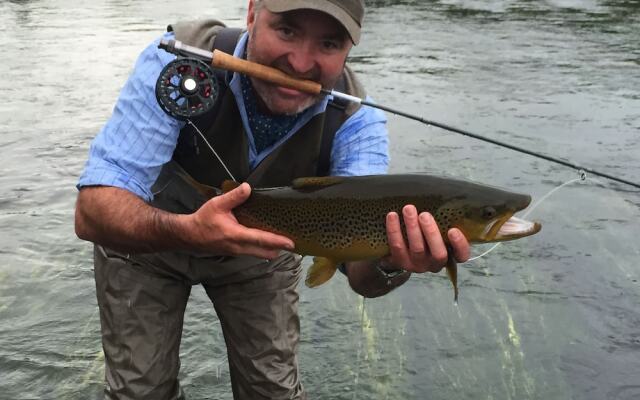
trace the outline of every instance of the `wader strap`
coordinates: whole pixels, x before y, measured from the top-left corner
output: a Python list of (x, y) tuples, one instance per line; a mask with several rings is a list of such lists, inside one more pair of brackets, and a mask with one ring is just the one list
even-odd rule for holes
[[(212, 52), (214, 50), (219, 50), (228, 54), (233, 55), (236, 46), (243, 29), (239, 28), (233, 28), (225, 27), (215, 36)], [(223, 82), (226, 90), (227, 77), (232, 74), (228, 71), (218, 69), (214, 69), (216, 76), (220, 82)], [(221, 99), (221, 96), (217, 97)]]
[[(336, 133), (340, 127), (347, 119), (345, 112), (347, 104), (344, 100), (334, 98), (327, 105), (321, 142), (317, 168), (317, 176), (328, 176), (330, 172), (331, 152), (334, 138)], [(345, 93), (346, 85), (344, 73), (336, 84), (334, 90)]]
[[(229, 71), (213, 68), (214, 74), (218, 82), (218, 86), (219, 90), (216, 101), (211, 111), (202, 116), (193, 119), (192, 121), (205, 136), (207, 136), (208, 127), (212, 124), (218, 114), (221, 101), (225, 94), (228, 88), (228, 78), (233, 74)], [(243, 29), (239, 28), (233, 28), (225, 27), (218, 32), (214, 40), (212, 51), (217, 50), (233, 55), (236, 46)], [(213, 138), (207, 137), (210, 142)]]
[[(175, 151), (172, 158), (185, 168), (191, 174), (190, 168), (194, 165), (192, 152), (199, 153), (199, 148), (198, 144), (201, 140), (195, 129), (191, 126), (187, 124), (180, 133)], [(211, 110), (205, 114), (192, 119), (192, 123), (199, 129), (209, 142), (212, 142), (208, 128), (213, 124), (220, 108), (224, 96), (228, 89), (227, 76), (230, 72), (223, 70), (213, 68), (214, 75), (218, 83), (218, 92), (216, 100)], [(225, 27), (220, 30), (214, 39), (213, 45), (211, 50), (219, 50), (229, 54), (233, 54), (240, 36), (243, 30), (239, 28), (231, 28)]]

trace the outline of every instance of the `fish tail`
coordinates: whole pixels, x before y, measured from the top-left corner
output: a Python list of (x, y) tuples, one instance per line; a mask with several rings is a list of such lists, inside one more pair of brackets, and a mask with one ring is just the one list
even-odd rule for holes
[(183, 170), (177, 170), (176, 173), (177, 177), (181, 178), (185, 182), (192, 187), (199, 193), (203, 196), (208, 199), (216, 196), (219, 192), (216, 188), (201, 183), (196, 180)]

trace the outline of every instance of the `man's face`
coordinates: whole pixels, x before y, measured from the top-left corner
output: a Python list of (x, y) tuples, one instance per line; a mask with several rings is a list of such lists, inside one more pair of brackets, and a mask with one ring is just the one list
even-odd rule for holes
[[(253, 1), (250, 0), (247, 23), (249, 35), (247, 53), (248, 60), (276, 68), (294, 77), (312, 80), (321, 83), (323, 87), (332, 88), (342, 72), (348, 52), (351, 48), (351, 42), (345, 30), (335, 19), (324, 13), (311, 10), (300, 10), (283, 13), (273, 13), (263, 7), (255, 17), (253, 10)], [(314, 104), (319, 97), (251, 78), (253, 86), (265, 111), (275, 114), (295, 114)]]

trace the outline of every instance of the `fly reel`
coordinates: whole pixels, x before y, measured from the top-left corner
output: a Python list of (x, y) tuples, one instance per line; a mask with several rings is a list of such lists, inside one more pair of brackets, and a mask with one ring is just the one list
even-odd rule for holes
[(212, 69), (205, 62), (192, 58), (178, 58), (165, 66), (156, 83), (156, 98), (163, 111), (176, 119), (183, 120), (199, 116), (212, 109), (216, 101), (219, 91), (219, 86)]

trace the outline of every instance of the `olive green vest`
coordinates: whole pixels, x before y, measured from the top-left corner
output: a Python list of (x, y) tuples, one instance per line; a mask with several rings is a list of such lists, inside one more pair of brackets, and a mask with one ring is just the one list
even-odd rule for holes
[[(219, 101), (216, 115), (209, 119), (209, 125), (201, 129), (236, 180), (249, 182), (252, 186), (259, 187), (282, 186), (289, 185), (293, 179), (306, 176), (315, 176), (318, 166), (323, 128), (325, 124), (325, 113), (318, 114), (283, 143), (275, 149), (252, 170), (249, 164), (249, 143), (232, 90), (225, 90)], [(155, 197), (153, 204), (169, 211), (185, 213), (193, 212), (206, 200), (194, 190), (190, 190), (183, 180), (176, 178), (175, 171), (187, 172), (194, 180), (209, 186), (220, 187), (222, 182), (230, 178), (215, 156), (191, 126), (187, 125), (182, 131), (172, 161), (165, 165), (153, 189)], [(217, 20), (202, 20), (171, 25), (168, 29), (175, 32), (176, 39), (193, 46), (206, 49), (213, 49), (216, 34), (225, 26)], [(350, 69), (346, 66), (341, 77), (346, 93), (361, 98), (365, 97), (364, 89)], [(360, 105), (351, 103), (345, 108), (343, 121), (356, 112)], [(177, 180), (183, 182), (176, 187)]]

